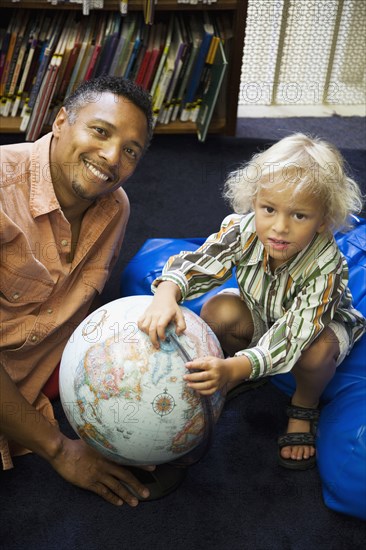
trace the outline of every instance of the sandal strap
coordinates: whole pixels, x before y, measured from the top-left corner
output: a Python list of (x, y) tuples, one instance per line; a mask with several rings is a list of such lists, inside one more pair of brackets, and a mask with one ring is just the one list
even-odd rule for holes
[(279, 437), (278, 440), (278, 444), (281, 449), (287, 446), (298, 446), (302, 445), (311, 446), (315, 447), (315, 436), (310, 433), (296, 432), (294, 433), (289, 433)]
[(292, 418), (302, 420), (314, 421), (319, 419), (320, 414), (319, 409), (315, 408), (306, 408), (293, 405), (289, 405), (286, 410), (286, 413), (289, 418)]

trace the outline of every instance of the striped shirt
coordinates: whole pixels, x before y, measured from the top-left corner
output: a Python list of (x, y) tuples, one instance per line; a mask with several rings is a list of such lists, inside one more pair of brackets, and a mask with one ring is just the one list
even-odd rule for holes
[(183, 252), (170, 258), (164, 268), (161, 276), (152, 285), (153, 292), (161, 280), (173, 281), (180, 289), (183, 300), (196, 298), (228, 280), (234, 269), (242, 299), (255, 314), (260, 317), (265, 328), (264, 333), (254, 347), (237, 352), (237, 356), (247, 356), (252, 366), (251, 379), (290, 371), (300, 357), (324, 328), (333, 320), (343, 324), (349, 335), (350, 349), (366, 330), (365, 318), (352, 307), (352, 296), (348, 287), (348, 265), (334, 239), (325, 233), (316, 234), (308, 246), (271, 273), (266, 250), (256, 234), (254, 213), (243, 216), (232, 214), (223, 219), (219, 232), (212, 234), (196, 252)]

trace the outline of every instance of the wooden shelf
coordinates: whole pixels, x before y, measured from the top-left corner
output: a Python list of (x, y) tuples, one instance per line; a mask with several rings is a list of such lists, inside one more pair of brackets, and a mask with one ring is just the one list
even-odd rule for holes
[[(177, 121), (166, 124), (168, 125), (157, 124), (154, 131), (157, 134), (173, 134), (196, 133), (197, 129), (195, 124), (191, 122), (181, 122)], [(0, 117), (0, 130), (2, 133), (15, 134), (20, 133), (21, 117)], [(225, 118), (218, 118), (213, 120), (212, 121), (210, 127), (210, 133), (223, 133), (225, 129)]]
[[(158, 0), (155, 10), (183, 11), (222, 10), (236, 10), (241, 2), (240, 0), (218, 0), (212, 4), (208, 4), (200, 2), (197, 4), (185, 4), (179, 3), (175, 0)], [(82, 5), (79, 3), (61, 3), (54, 5), (49, 2), (44, 1), (26, 0), (22, 0), (19, 2), (13, 2), (5, 0), (1, 2), (1, 8), (20, 8), (57, 10), (82, 10)], [(119, 2), (115, 0), (104, 0), (104, 8), (89, 10), (92, 11), (119, 10)], [(134, 11), (143, 9), (145, 3), (141, 0), (128, 0), (128, 9)]]

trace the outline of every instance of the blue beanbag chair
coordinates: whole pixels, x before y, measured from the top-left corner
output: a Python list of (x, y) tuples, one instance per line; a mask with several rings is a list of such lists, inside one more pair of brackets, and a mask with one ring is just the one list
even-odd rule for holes
[[(335, 375), (322, 395), (322, 407), (317, 436), (317, 462), (322, 484), (324, 502), (330, 509), (366, 520), (366, 335), (354, 347), (351, 353), (338, 368)], [(182, 251), (194, 251), (205, 241), (201, 237), (190, 239), (151, 239), (147, 240), (122, 273), (120, 282), (121, 296), (125, 296), (151, 293), (150, 288), (152, 282), (160, 274), (165, 263), (169, 257)], [(347, 259), (350, 272), (349, 284), (354, 300), (354, 306), (366, 316), (366, 220), (358, 218), (353, 229), (345, 234), (338, 233), (335, 237), (340, 248)], [(223, 288), (237, 286), (234, 274), (225, 284), (196, 299), (186, 301), (184, 305), (199, 314), (204, 302)], [(272, 383), (291, 396), (295, 387), (293, 374), (288, 373), (281, 375), (270, 377)]]

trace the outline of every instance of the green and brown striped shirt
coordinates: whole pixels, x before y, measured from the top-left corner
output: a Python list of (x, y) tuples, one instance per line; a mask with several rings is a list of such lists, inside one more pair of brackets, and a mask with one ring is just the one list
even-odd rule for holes
[(316, 234), (309, 246), (271, 273), (266, 252), (256, 233), (254, 213), (243, 216), (232, 214), (224, 219), (218, 232), (211, 235), (197, 251), (181, 253), (170, 258), (164, 268), (161, 276), (152, 285), (152, 291), (161, 280), (172, 281), (179, 285), (183, 300), (196, 298), (228, 280), (234, 269), (241, 296), (251, 310), (260, 316), (267, 329), (255, 347), (239, 351), (236, 355), (246, 355), (252, 364), (252, 378), (281, 373), (291, 370), (303, 352), (332, 320), (340, 322), (345, 326), (350, 338), (350, 349), (366, 330), (365, 318), (352, 306), (352, 296), (348, 287), (348, 266), (333, 237), (324, 233)]

